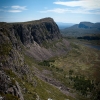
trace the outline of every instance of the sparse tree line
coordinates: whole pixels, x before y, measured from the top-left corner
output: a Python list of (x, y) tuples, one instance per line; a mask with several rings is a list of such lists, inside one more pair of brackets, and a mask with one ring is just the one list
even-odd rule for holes
[[(73, 88), (78, 91), (84, 96), (86, 97), (87, 96), (91, 98), (91, 100), (100, 100), (100, 82), (99, 81), (91, 80), (87, 78), (83, 75), (74, 75), (74, 71), (73, 70), (69, 70), (69, 78), (73, 84)], [(63, 72), (65, 71), (61, 68), (56, 67), (54, 64), (51, 64), (55, 62), (55, 60), (45, 60), (41, 62), (38, 64), (42, 66), (47, 66), (45, 67), (52, 69), (50, 70), (54, 70), (58, 72)]]
[(100, 37), (98, 36), (85, 36), (81, 37), (77, 37), (77, 39), (81, 39), (88, 40), (100, 40)]
[(73, 75), (74, 71), (73, 70), (69, 70), (69, 78), (73, 83), (73, 88), (80, 92), (81, 94), (85, 96), (89, 96), (90, 95), (91, 100), (100, 100), (100, 82), (96, 82), (92, 80), (86, 78), (85, 76), (81, 75), (77, 75), (75, 76)]
[(52, 64), (53, 62), (54, 64), (55, 60), (44, 60), (44, 61), (39, 63), (39, 65), (43, 66), (47, 66), (47, 67), (55, 69), (57, 71), (63, 72), (62, 71), (64, 70), (61, 68), (59, 68)]

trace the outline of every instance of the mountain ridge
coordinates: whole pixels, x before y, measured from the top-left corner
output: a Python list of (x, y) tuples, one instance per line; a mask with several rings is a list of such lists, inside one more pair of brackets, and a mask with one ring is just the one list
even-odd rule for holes
[(82, 36), (95, 34), (99, 34), (100, 32), (100, 23), (84, 22), (80, 22), (79, 24), (76, 24), (72, 26), (61, 30), (61, 32), (63, 35), (75, 37)]
[[(6, 100), (14, 100), (12, 99), (19, 100), (29, 100), (27, 99), (31, 97), (27, 96), (32, 94), (32, 98), (36, 100), (40, 100), (39, 97), (40, 94), (37, 94), (35, 90), (33, 89), (37, 86), (37, 90), (39, 87), (36, 85), (41, 83), (44, 83), (34, 75), (34, 70), (30, 63), (30, 62), (33, 58), (35, 62), (40, 61), (46, 60), (56, 56), (59, 56), (67, 54), (69, 47), (69, 42), (63, 39), (58, 27), (54, 20), (50, 18), (45, 18), (47, 19), (42, 19), (38, 21), (35, 21), (23, 23), (0, 23), (0, 98)], [(49, 85), (49, 87), (55, 88), (53, 87)], [(48, 85), (46, 82), (45, 84), (48, 86)], [(45, 87), (40, 87), (43, 89)], [(32, 87), (32, 90), (29, 88)], [(58, 91), (57, 89), (58, 93), (61, 93)], [(30, 60), (29, 59), (30, 58), (31, 58)]]

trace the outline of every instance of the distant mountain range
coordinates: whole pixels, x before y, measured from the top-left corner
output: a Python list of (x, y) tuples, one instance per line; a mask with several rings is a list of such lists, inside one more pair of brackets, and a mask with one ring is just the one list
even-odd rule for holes
[(67, 23), (57, 22), (57, 24), (59, 28), (60, 29), (64, 29), (70, 27), (74, 25), (74, 23)]
[(65, 29), (60, 29), (62, 34), (65, 36), (71, 36), (76, 37), (89, 35), (88, 36), (99, 34), (100, 34), (100, 22), (98, 23), (85, 22), (81, 22), (78, 24), (76, 24), (70, 27), (66, 27)]

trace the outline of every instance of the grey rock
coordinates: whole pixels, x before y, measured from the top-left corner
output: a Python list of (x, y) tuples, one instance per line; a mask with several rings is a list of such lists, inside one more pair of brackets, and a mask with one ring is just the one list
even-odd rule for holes
[[(48, 59), (51, 57), (58, 56), (62, 54), (66, 54), (68, 49), (69, 43), (65, 40), (64, 39), (63, 40), (59, 30), (59, 29), (57, 25), (52, 18), (46, 18), (42, 19), (35, 21), (20, 23), (0, 23), (0, 92), (5, 93), (9, 93), (21, 99), (19, 100), (24, 100), (20, 85), (16, 81), (14, 77), (16, 76), (21, 79), (25, 79), (24, 78), (25, 75), (27, 79), (26, 81), (31, 83), (34, 87), (36, 87), (38, 83), (35, 81), (33, 81), (32, 74), (32, 72), (29, 66), (27, 65), (26, 64), (25, 59), (23, 55), (23, 52), (27, 55), (32, 57), (36, 59), (37, 60), (43, 60)], [(52, 43), (56, 41), (59, 41), (61, 38), (62, 40), (62, 43), (56, 43), (51, 49), (51, 47), (47, 49), (47, 48), (43, 46), (43, 43)], [(37, 100), (40, 100), (39, 97), (40, 96), (37, 96)], [(12, 80), (16, 82), (13, 84)], [(26, 92), (26, 88), (24, 91)], [(10, 73), (11, 75), (11, 76), (9, 75)], [(50, 81), (49, 79), (48, 81)], [(7, 71), (9, 72), (6, 72)]]
[[(4, 93), (9, 94), (11, 94), (18, 97), (19, 98), (21, 99), (19, 100), (24, 100), (23, 95), (21, 91), (21, 89), (17, 81), (16, 82), (15, 84), (12, 84), (11, 80), (4, 72), (0, 71), (0, 92), (6, 94)], [(4, 100), (2, 99), (0, 99), (0, 100)], [(3, 98), (2, 96), (1, 98)]]
[(61, 35), (59, 29), (57, 25), (53, 20), (54, 19), (49, 18), (46, 18), (36, 21), (29, 22), (16, 24), (17, 23), (12, 24), (13, 29), (16, 37), (20, 37), (21, 42), (25, 45), (27, 45), (33, 43), (34, 43), (34, 41), (38, 43), (39, 44), (44, 43), (42, 42), (56, 39), (60, 39), (61, 37)]
[(17, 87), (20, 100), (24, 100), (23, 95), (21, 91), (21, 89), (17, 81), (16, 82), (16, 87)]

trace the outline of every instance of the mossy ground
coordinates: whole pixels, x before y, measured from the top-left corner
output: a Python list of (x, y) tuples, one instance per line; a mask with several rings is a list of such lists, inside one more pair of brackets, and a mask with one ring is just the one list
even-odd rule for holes
[(1, 96), (6, 97), (3, 99), (8, 100), (19, 100), (19, 98), (15, 96), (14, 96), (11, 94), (5, 94), (1, 93)]

